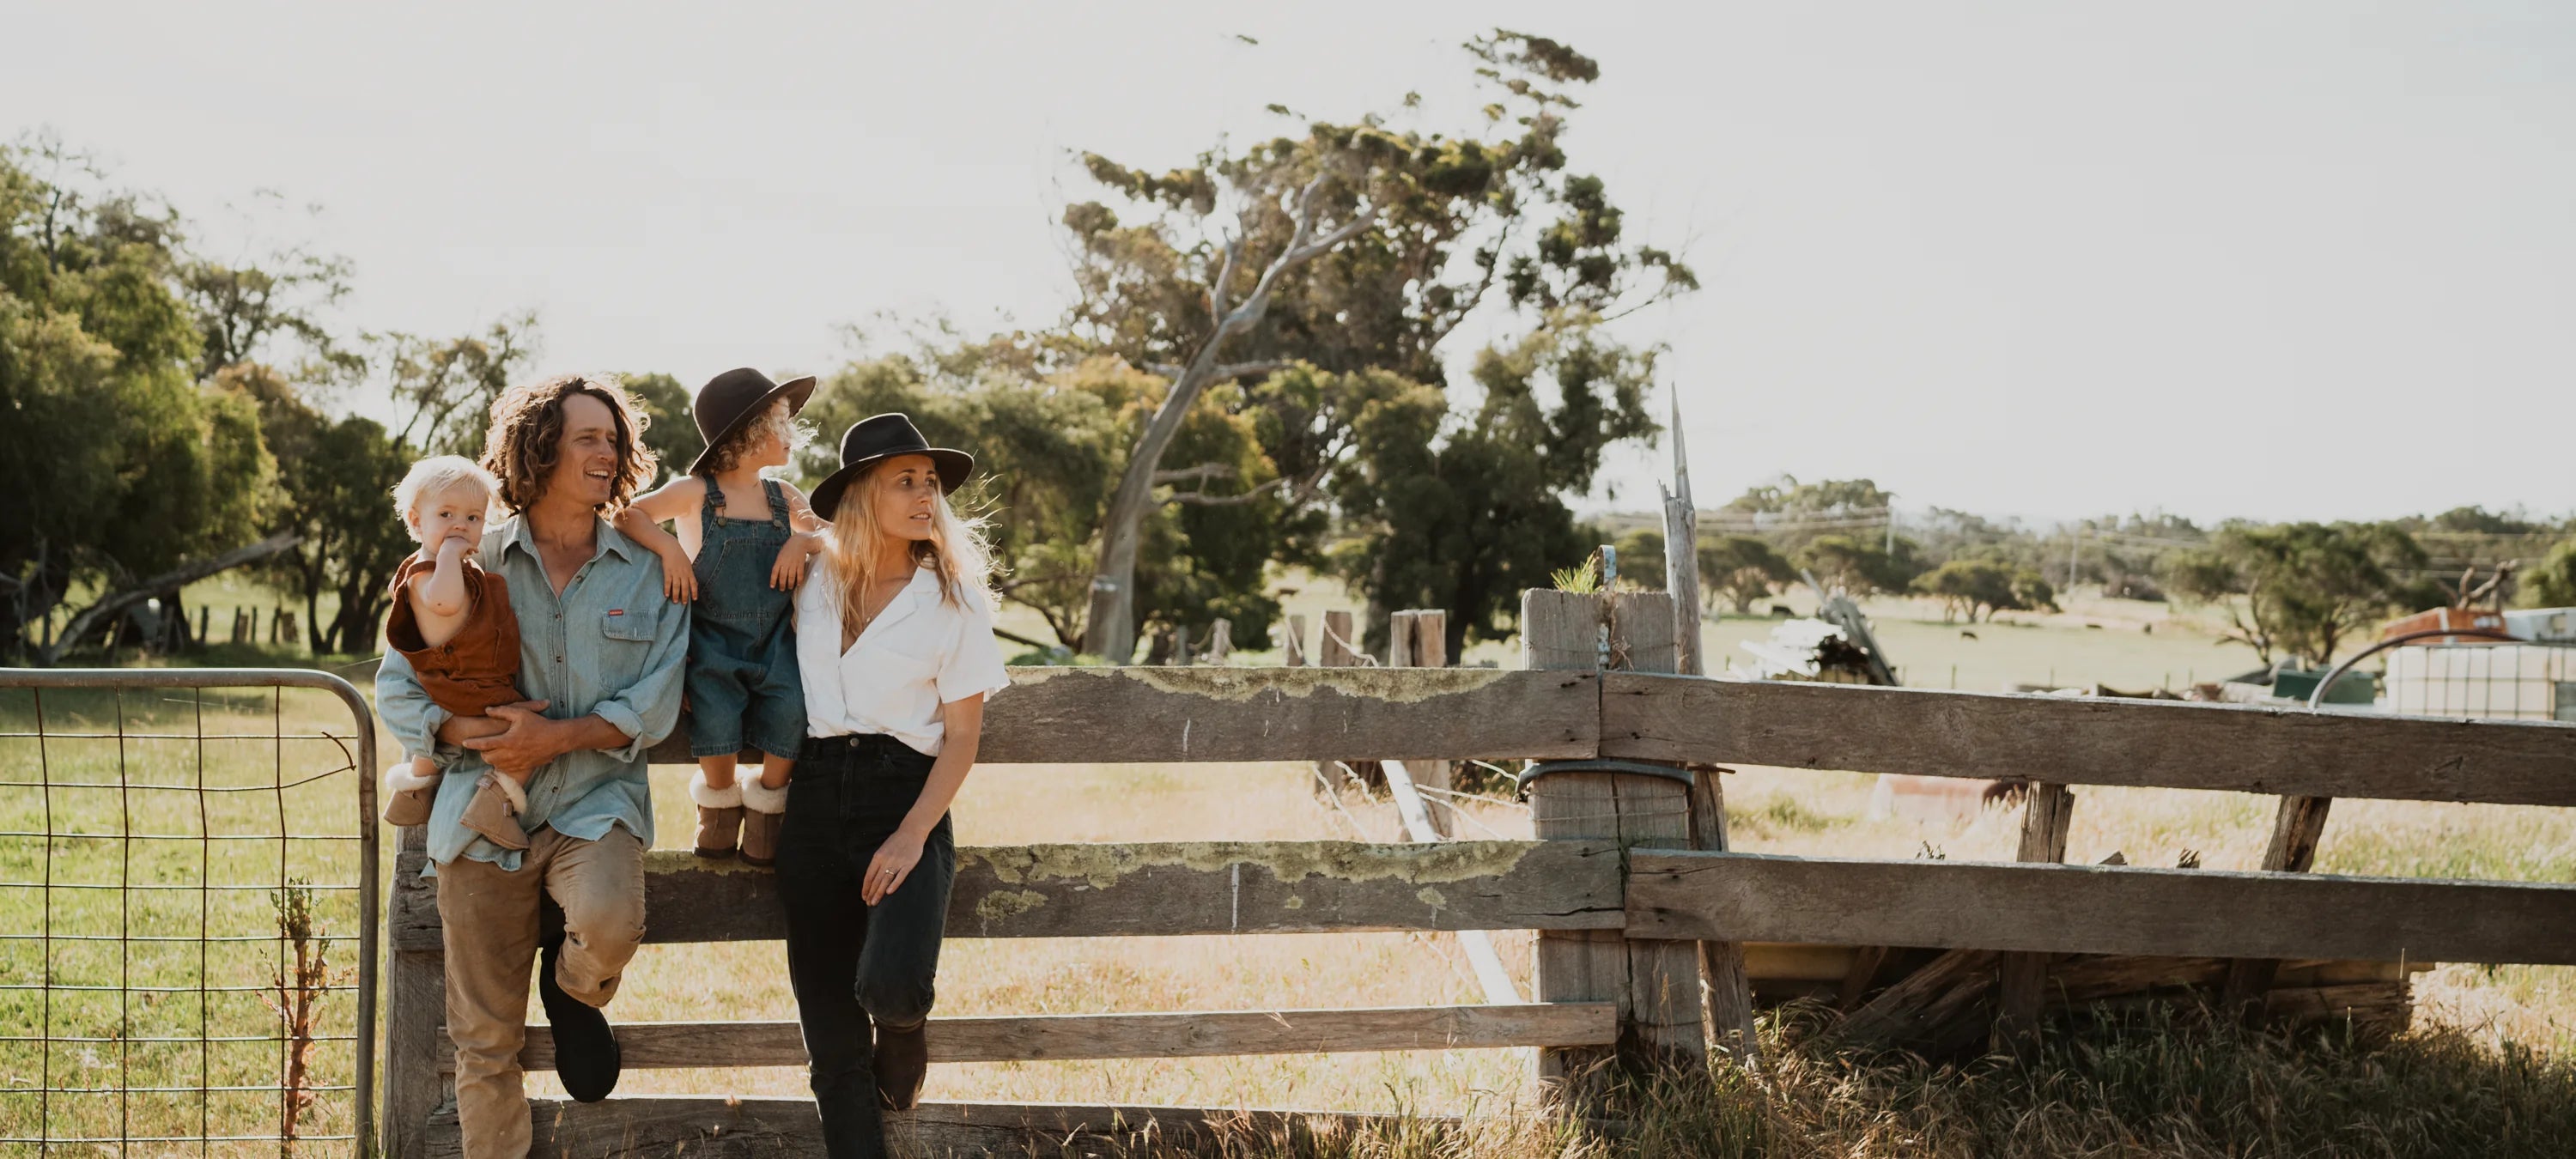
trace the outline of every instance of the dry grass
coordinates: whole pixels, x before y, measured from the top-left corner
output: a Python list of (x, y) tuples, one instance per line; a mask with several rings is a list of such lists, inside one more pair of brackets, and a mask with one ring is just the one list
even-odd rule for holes
[[(2166, 1016), (2057, 1034), (2042, 1059), (1935, 1065), (1904, 1057), (1845, 1059), (1813, 1044), (1814, 1021), (1794, 1015), (1765, 1023), (1771, 1065), (1759, 1082), (1730, 1070), (1623, 1093), (1638, 1129), (1622, 1138), (1583, 1138), (1532, 1117), (1528, 1051), (1481, 1051), (945, 1066), (933, 1069), (930, 1098), (1331, 1108), (1474, 1116), (1463, 1130), (1416, 1119), (1383, 1135), (1246, 1143), (1240, 1154), (1516, 1159), (1576, 1155), (2568, 1155), (2576, 1138), (2576, 970), (2450, 965), (2418, 977), (2418, 1028), (2387, 1049), (2365, 1053), (2325, 1039), (2289, 1044)], [(947, 948), (940, 1012), (950, 1015), (1469, 1003), (1480, 998), (1451, 938), (1389, 934), (1220, 938), (954, 941)], [(1107, 766), (1067, 764), (979, 768), (958, 808), (961, 842), (1394, 837), (1391, 807), (1347, 797), (1348, 815), (1330, 808), (1304, 765)], [(2552, 881), (2576, 880), (2576, 819), (2560, 809), (2343, 801), (2329, 824), (2318, 867), (2331, 872)], [(2164, 668), (2210, 676), (2245, 664), (2183, 619), (2156, 628), (1978, 627), (1978, 641), (1895, 606), (1876, 608), (1890, 648), (1913, 676), (1961, 663), (1963, 688), (2044, 677), (2150, 685)], [(1869, 776), (1745, 768), (1726, 780), (1736, 844), (1759, 852), (2009, 859), (2019, 814), (1986, 811), (1954, 823), (1869, 817)], [(2192, 850), (2212, 869), (2252, 866), (2270, 827), (2271, 799), (2229, 794), (2079, 787), (2069, 858), (2170, 865)], [(778, 945), (647, 946), (611, 1014), (622, 1021), (794, 1017)], [(804, 1077), (792, 1069), (631, 1072), (623, 1091), (801, 1095)], [(677, 847), (689, 836), (681, 769), (656, 770), (660, 846)], [(1478, 822), (1508, 837), (1528, 834), (1524, 812), (1498, 801), (1476, 808)], [(1731, 620), (1708, 629), (1713, 656), (1765, 625)], [(1527, 934), (1497, 938), (1526, 993)], [(0, 901), (0, 927), (23, 929), (25, 914)]]

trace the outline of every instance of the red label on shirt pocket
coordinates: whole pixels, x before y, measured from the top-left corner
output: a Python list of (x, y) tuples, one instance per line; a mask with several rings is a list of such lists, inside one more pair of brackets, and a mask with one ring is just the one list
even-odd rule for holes
[(613, 609), (606, 614), (610, 616), (621, 616), (625, 614), (625, 610), (621, 608), (619, 609)]

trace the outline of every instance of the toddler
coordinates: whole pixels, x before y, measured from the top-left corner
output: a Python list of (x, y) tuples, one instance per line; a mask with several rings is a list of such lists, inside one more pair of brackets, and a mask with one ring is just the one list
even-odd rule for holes
[[(437, 456), (417, 461), (394, 491), (396, 506), (420, 549), (404, 561), (393, 583), (393, 603), (386, 630), (388, 644), (412, 665), (424, 690), (438, 706), (456, 717), (478, 717), (497, 705), (529, 705), (515, 686), (520, 661), (519, 628), (504, 579), (476, 564), (495, 479), (476, 463), (458, 456)], [(525, 790), (514, 777), (487, 770), (463, 816), (462, 824), (505, 849), (526, 850), (529, 841), (515, 818), (525, 804)], [(386, 822), (403, 826), (425, 824), (443, 771), (434, 754), (412, 753), (387, 771)]]
[[(793, 419), (814, 389), (811, 376), (780, 384), (747, 367), (720, 374), (701, 389), (692, 410), (707, 447), (683, 477), (637, 499), (618, 517), (618, 529), (661, 556), (670, 599), (694, 602), (686, 679), (688, 736), (699, 767), (689, 789), (699, 817), (694, 851), (703, 858), (732, 857), (763, 868), (774, 862), (790, 772), (806, 734), (806, 710), (793, 636), (792, 599), (822, 528), (800, 491), (762, 473), (785, 465), (807, 435)], [(748, 747), (763, 754), (758, 777), (737, 779), (737, 756)], [(676, 520), (678, 538), (660, 529), (662, 520)]]

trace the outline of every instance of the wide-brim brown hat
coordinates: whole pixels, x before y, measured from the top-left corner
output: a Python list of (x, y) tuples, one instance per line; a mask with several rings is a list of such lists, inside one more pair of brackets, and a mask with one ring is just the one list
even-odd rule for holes
[(835, 518), (844, 489), (875, 463), (894, 457), (916, 454), (930, 456), (941, 481), (943, 493), (952, 493), (972, 476), (975, 464), (973, 456), (965, 451), (932, 447), (905, 413), (895, 412), (868, 417), (848, 428), (840, 441), (841, 466), (813, 489), (810, 500), (814, 513), (827, 520)]
[(693, 416), (706, 446), (689, 466), (689, 473), (696, 474), (702, 470), (720, 445), (763, 412), (777, 399), (787, 398), (791, 414), (801, 411), (815, 388), (815, 377), (803, 376), (778, 385), (754, 368), (738, 368), (715, 376), (700, 389), (693, 404)]

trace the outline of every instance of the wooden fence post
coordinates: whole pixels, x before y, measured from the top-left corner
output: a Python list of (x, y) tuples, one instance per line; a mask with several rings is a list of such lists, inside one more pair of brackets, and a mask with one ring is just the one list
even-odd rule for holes
[(1450, 662), (1446, 638), (1446, 610), (1432, 609), (1416, 609), (1414, 653), (1415, 666), (1424, 667), (1448, 667)]
[(1332, 610), (1324, 612), (1322, 620), (1322, 636), (1317, 651), (1319, 666), (1332, 667), (1354, 666), (1357, 662), (1357, 652), (1354, 645), (1352, 612), (1346, 610)]
[(1305, 642), (1307, 627), (1305, 615), (1292, 613), (1285, 618), (1286, 633), (1283, 645), (1283, 665), (1289, 667), (1305, 666), (1307, 653)]
[[(1620, 931), (1541, 931), (1535, 944), (1534, 985), (1537, 1001), (1612, 1000), (1620, 1007), (1622, 1045), (1632, 1045), (1651, 1060), (1698, 1064), (1706, 1058), (1697, 955), (1693, 942), (1625, 939)], [(1521, 623), (1525, 668), (1595, 670), (1603, 642), (1633, 670), (1670, 672), (1675, 660), (1670, 597), (1662, 592), (1588, 595), (1534, 589), (1524, 592)], [(1690, 848), (1692, 840), (1690, 792), (1685, 780), (1634, 773), (1569, 772), (1545, 777), (1529, 785), (1534, 835), (1541, 839), (1615, 839), (1624, 847)], [(1604, 1057), (1598, 1047), (1540, 1050), (1537, 1077), (1550, 1097), (1586, 1101), (1568, 1082)]]
[[(2326, 796), (2282, 796), (2276, 814), (2276, 823), (2261, 868), (2267, 871), (2303, 873), (2311, 869), (2333, 799)], [(2235, 1010), (2249, 1025), (2261, 1021), (2265, 995), (2270, 989), (2280, 962), (2264, 959), (2231, 959), (2222, 989), (2222, 1009)]]
[(1393, 668), (1414, 667), (1414, 636), (1418, 612), (1411, 610), (1399, 610), (1390, 613), (1387, 666)]
[[(403, 939), (391, 937), (386, 976), (386, 1042), (381, 1127), (385, 1154), (391, 1159), (420, 1159), (427, 1154), (426, 1126), (431, 1113), (452, 1095), (451, 1081), (443, 1078), (437, 1048), (444, 1022), (444, 950), (402, 948)], [(389, 923), (397, 929), (436, 911), (435, 883), (419, 876), (426, 861), (425, 827), (415, 826), (401, 829), (388, 912)]]
[[(2040, 1017), (2047, 994), (2051, 954), (2032, 952), (2003, 953), (1997, 964), (1998, 998), (1994, 1031), (1995, 1046), (2018, 1053), (2027, 1052), (2037, 1040)], [(2064, 861), (2071, 822), (2073, 795), (2066, 785), (2042, 782), (2033, 784), (2027, 797), (2017, 861), (2055, 863)]]

